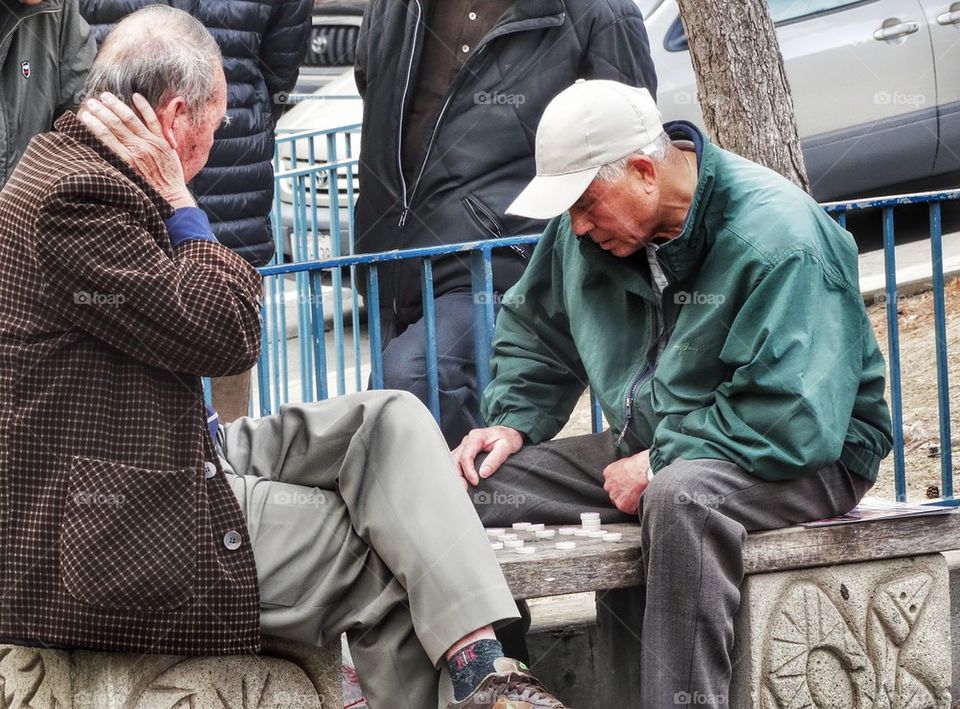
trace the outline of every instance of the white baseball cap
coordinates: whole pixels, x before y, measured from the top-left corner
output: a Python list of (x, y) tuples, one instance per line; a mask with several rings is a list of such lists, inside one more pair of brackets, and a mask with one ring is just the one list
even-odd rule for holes
[(536, 219), (550, 219), (568, 210), (582, 195), (604, 164), (619, 160), (635, 152), (648, 152), (663, 131), (661, 115), (649, 91), (613, 81), (580, 79), (551, 100), (544, 112), (537, 130), (535, 152), (537, 175), (505, 211), (509, 214)]

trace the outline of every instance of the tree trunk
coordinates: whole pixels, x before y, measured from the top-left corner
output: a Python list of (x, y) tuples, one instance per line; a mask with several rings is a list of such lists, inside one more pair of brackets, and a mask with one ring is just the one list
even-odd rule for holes
[(795, 121), (792, 98), (773, 24), (765, 0), (678, 0), (681, 15), (698, 84), (698, 92), (707, 132), (717, 145), (771, 168), (809, 192), (809, 185)]

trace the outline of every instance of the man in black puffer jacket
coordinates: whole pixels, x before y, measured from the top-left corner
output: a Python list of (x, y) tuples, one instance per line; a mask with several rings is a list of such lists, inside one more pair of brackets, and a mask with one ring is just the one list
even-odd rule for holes
[[(656, 78), (642, 16), (632, 0), (371, 0), (361, 28), (356, 65), (357, 86), (364, 100), (359, 196), (356, 209), (356, 246), (362, 252), (429, 246), (540, 232), (545, 223), (504, 214), (507, 206), (535, 174), (534, 145), (537, 125), (547, 102), (579, 78), (608, 79), (647, 88), (655, 95)], [(458, 255), (433, 260), (438, 349), (441, 427), (448, 444), (455, 447), (476, 423), (477, 403), (472, 328), (474, 303), (470, 290), (469, 258)], [(408, 390), (427, 402), (420, 264), (418, 260), (379, 264), (385, 388)], [(523, 274), (527, 254), (521, 249), (499, 248), (492, 253), (494, 290), (502, 294)]]
[[(276, 97), (292, 90), (307, 47), (313, 0), (121, 0), (80, 0), (81, 13), (94, 30), (98, 46), (114, 23), (146, 5), (166, 4), (190, 13), (208, 29), (221, 49), (228, 86), (228, 106), (226, 123), (218, 131), (206, 166), (190, 185), (200, 207), (206, 212), (217, 240), (257, 267), (268, 263), (275, 252), (269, 217), (274, 195), (273, 163), (275, 122), (279, 115)], [(214, 381), (214, 403), (223, 421), (231, 421), (248, 411), (250, 372)]]

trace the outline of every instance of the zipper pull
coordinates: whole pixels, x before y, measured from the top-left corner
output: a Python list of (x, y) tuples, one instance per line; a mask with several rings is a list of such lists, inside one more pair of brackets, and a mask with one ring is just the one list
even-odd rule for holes
[(403, 227), (406, 223), (409, 211), (409, 208), (404, 208), (400, 218), (398, 226)]
[(632, 410), (633, 396), (629, 395), (626, 401), (626, 414), (623, 428), (617, 440), (616, 446), (620, 446), (623, 442), (632, 418)]

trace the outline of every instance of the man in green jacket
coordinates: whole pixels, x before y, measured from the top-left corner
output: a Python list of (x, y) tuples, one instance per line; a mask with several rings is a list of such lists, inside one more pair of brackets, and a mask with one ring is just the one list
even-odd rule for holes
[[(597, 511), (606, 522), (640, 519), (647, 586), (641, 642), (641, 707), (727, 705), (735, 615), (743, 576), (742, 545), (748, 531), (776, 528), (848, 512), (874, 483), (880, 461), (891, 450), (891, 424), (884, 396), (884, 363), (858, 290), (856, 243), (809, 196), (776, 173), (716, 147), (695, 127), (682, 121), (664, 126), (649, 92), (609, 81), (586, 81), (566, 89), (547, 106), (537, 132), (537, 175), (509, 209), (533, 218), (552, 218), (522, 279), (504, 297), (494, 337), (493, 380), (483, 395), (483, 414), (490, 427), (472, 431), (453, 454), (486, 526), (519, 522), (575, 523), (582, 511)], [(588, 384), (599, 397), (610, 432), (553, 441)]]
[(96, 53), (96, 46), (87, 24), (79, 14), (78, 0), (0, 0), (0, 153), (0, 188), (4, 185), (33, 136), (51, 130), (54, 119), (66, 110), (80, 103), (79, 95)]

